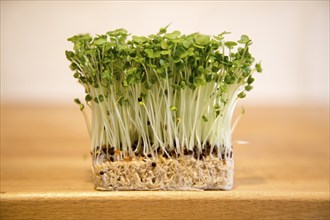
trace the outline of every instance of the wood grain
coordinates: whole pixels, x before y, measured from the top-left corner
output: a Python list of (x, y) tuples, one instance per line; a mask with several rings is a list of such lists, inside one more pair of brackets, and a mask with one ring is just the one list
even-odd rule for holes
[(184, 192), (180, 191), (166, 192), (100, 192), (93, 190), (90, 174), (89, 141), (83, 118), (78, 109), (71, 106), (29, 106), (7, 105), (1, 107), (1, 219), (221, 219), (329, 219), (329, 108), (322, 106), (311, 107), (301, 106), (245, 106), (246, 112), (234, 133), (234, 140), (248, 141), (247, 145), (234, 144), (235, 158), (235, 188), (231, 191)]

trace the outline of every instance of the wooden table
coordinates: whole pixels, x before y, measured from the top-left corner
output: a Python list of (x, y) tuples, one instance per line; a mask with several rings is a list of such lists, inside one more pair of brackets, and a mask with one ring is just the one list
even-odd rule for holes
[(316, 106), (312, 107), (302, 106), (281, 107), (275, 106), (245, 106), (246, 114), (241, 120), (234, 134), (234, 140), (249, 141), (244, 146), (235, 142), (235, 188), (231, 191), (177, 192), (99, 192), (94, 190), (91, 180), (91, 160), (89, 156), (89, 140), (82, 116), (76, 106), (39, 106), (7, 105), (1, 107), (1, 219), (167, 219), (329, 219), (329, 110), (327, 106)]

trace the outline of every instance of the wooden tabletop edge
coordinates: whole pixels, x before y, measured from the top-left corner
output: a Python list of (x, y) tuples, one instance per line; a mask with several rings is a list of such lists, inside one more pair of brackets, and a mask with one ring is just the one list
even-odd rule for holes
[(153, 200), (195, 200), (247, 200), (278, 200), (282, 201), (287, 200), (299, 200), (303, 201), (307, 200), (312, 201), (325, 201), (329, 202), (329, 192), (264, 192), (248, 191), (244, 192), (244, 196), (242, 196), (242, 192), (226, 191), (124, 191), (104, 192), (89, 192), (58, 192), (36, 193), (1, 193), (1, 201), (3, 202), (7, 201), (22, 200), (45, 199), (59, 200), (68, 199), (76, 200), (83, 199), (87, 199), (96, 200), (100, 199), (111, 200), (146, 200), (144, 199)]

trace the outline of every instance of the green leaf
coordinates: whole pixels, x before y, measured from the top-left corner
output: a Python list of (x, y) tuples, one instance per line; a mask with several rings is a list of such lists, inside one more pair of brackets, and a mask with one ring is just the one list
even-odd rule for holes
[(106, 34), (110, 36), (116, 37), (117, 36), (126, 36), (128, 35), (128, 31), (126, 29), (120, 28), (118, 29), (117, 29), (113, 31), (108, 31)]
[(203, 49), (205, 48), (205, 46), (194, 44), (193, 46), (198, 48)]
[(110, 82), (112, 81), (112, 76), (110, 70), (105, 70), (102, 75), (102, 78)]
[(241, 44), (247, 44), (250, 40), (248, 36), (246, 35), (242, 35), (240, 40), (238, 41), (237, 42)]
[(174, 30), (176, 31), (174, 31), (171, 33), (169, 33), (165, 34), (165, 38), (172, 40), (173, 40), (177, 38), (181, 35), (180, 31)]
[(74, 101), (75, 103), (80, 105), (81, 103), (81, 101), (77, 98), (75, 98)]
[(226, 43), (225, 41), (225, 46), (230, 49), (233, 49), (235, 45), (236, 47), (237, 43), (232, 41), (227, 41)]
[(210, 36), (206, 35), (204, 35), (198, 34), (200, 35), (196, 35), (194, 41), (195, 39), (195, 43), (200, 46), (204, 46), (209, 44), (210, 42)]
[(147, 38), (143, 36), (132, 36), (133, 43), (134, 42), (138, 44), (141, 44), (147, 41)]
[(159, 53), (162, 55), (167, 55), (171, 53), (171, 51), (169, 50), (164, 50)]
[(166, 50), (168, 47), (168, 45), (166, 41), (164, 40), (162, 41), (161, 41), (160, 45), (162, 49)]
[(221, 33), (217, 36), (221, 36), (232, 33), (230, 32), (225, 31)]
[(103, 44), (107, 42), (106, 37), (105, 35), (101, 36), (99, 38), (95, 38), (93, 42), (93, 44), (98, 45), (99, 45)]
[(227, 84), (223, 83), (221, 83), (220, 86), (220, 90), (222, 93), (226, 93), (228, 91), (228, 87)]
[(65, 51), (66, 58), (71, 61), (71, 60), (74, 56), (74, 52), (70, 51)]
[(246, 96), (247, 95), (243, 92), (240, 93), (236, 96), (239, 98), (245, 98)]
[(104, 100), (104, 96), (103, 95), (99, 95), (98, 98), (99, 102), (103, 102)]
[(197, 72), (201, 74), (205, 72), (205, 70), (203, 66), (199, 66), (197, 69)]
[(188, 40), (184, 40), (183, 42), (183, 46), (188, 49), (189, 48), (192, 46), (193, 42), (192, 41), (187, 39)]
[(73, 78), (79, 78), (79, 75), (81, 75), (77, 72), (75, 72), (73, 76), (75, 77)]
[(262, 71), (261, 63), (257, 63), (255, 66), (255, 67), (257, 71), (257, 72), (261, 73)]
[(177, 111), (177, 108), (174, 106), (170, 106), (170, 110), (173, 111)]
[(181, 89), (181, 86), (177, 84), (172, 84), (171, 86), (174, 90), (178, 90)]
[(249, 91), (253, 89), (253, 86), (249, 84), (249, 86), (248, 84), (245, 88), (246, 91)]
[(183, 53), (181, 53), (179, 57), (182, 59), (188, 56), (189, 56), (190, 52), (188, 50), (184, 51)]
[(73, 70), (77, 70), (78, 68), (78, 67), (75, 63), (71, 63), (70, 65), (70, 69)]
[(127, 80), (123, 80), (122, 82), (122, 86), (125, 88), (129, 86)]
[(206, 81), (204, 77), (202, 76), (197, 76), (193, 78), (193, 82), (196, 87), (201, 86), (206, 84)]
[(167, 32), (167, 28), (171, 25), (169, 24), (165, 27), (160, 28), (160, 29), (158, 33), (159, 34), (165, 34)]
[(247, 80), (248, 85), (249, 84), (252, 84), (254, 81), (254, 79), (251, 75)]
[(127, 75), (135, 74), (137, 69), (136, 67), (131, 67), (133, 68), (128, 69), (126, 72)]
[(226, 75), (224, 80), (226, 84), (230, 85), (235, 83), (236, 79), (234, 75)]
[(252, 70), (251, 69), (250, 67), (244, 67), (246, 68), (242, 68), (243, 76), (246, 77), (250, 74)]
[(205, 77), (207, 83), (211, 82), (213, 79), (213, 75), (211, 74), (207, 74)]
[(217, 35), (219, 36), (214, 36), (214, 40), (215, 39), (219, 41), (222, 41), (224, 39), (223, 35), (229, 34), (232, 32), (227, 32), (225, 31), (219, 34)]
[(183, 79), (180, 83), (180, 87), (183, 89), (186, 88), (186, 83)]
[(91, 42), (92, 38), (89, 34), (78, 34), (80, 35), (76, 35), (67, 39), (69, 41), (73, 43), (84, 42)]
[(85, 101), (88, 102), (92, 100), (93, 99), (88, 93), (85, 97)]
[(148, 57), (151, 58), (155, 58), (155, 57), (154, 53), (152, 49), (145, 49), (145, 53), (146, 52)]

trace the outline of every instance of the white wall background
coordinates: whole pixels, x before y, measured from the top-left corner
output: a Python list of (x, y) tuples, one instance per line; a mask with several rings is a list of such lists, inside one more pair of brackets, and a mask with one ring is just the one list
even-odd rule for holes
[(73, 77), (64, 54), (64, 50), (71, 49), (71, 44), (65, 40), (74, 34), (88, 32), (94, 34), (102, 34), (110, 30), (123, 27), (133, 34), (142, 35), (154, 33), (171, 22), (170, 30), (178, 29), (183, 33), (201, 32), (207, 34), (217, 34), (227, 30), (233, 33), (226, 38), (237, 40), (241, 34), (248, 34), (253, 40), (252, 53), (257, 59), (262, 61), (264, 73), (256, 77), (255, 88), (248, 95), (245, 101), (255, 103), (281, 103), (288, 104), (304, 102), (308, 105), (315, 102), (329, 104), (329, 1), (214, 1), (183, 1), (179, 2), (161, 1), (101, 1), (97, 2), (79, 1), (1, 1), (1, 102), (54, 103), (72, 103), (73, 97), (83, 97), (83, 90)]

